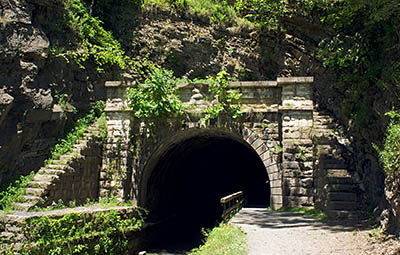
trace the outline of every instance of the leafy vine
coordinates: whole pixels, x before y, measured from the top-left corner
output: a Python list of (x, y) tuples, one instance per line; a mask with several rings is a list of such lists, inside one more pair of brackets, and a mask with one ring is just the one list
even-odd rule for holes
[(226, 71), (220, 71), (215, 78), (211, 77), (208, 77), (208, 81), (210, 82), (209, 91), (215, 95), (216, 103), (209, 106), (204, 112), (204, 117), (200, 119), (200, 123), (204, 125), (210, 120), (217, 118), (221, 113), (227, 113), (231, 115), (233, 119), (235, 119), (242, 115), (241, 104), (240, 102), (241, 94), (238, 89), (229, 89), (229, 83), (231, 79)]
[(178, 88), (176, 84), (176, 79), (173, 75), (172, 71), (166, 70), (158, 67), (154, 67), (149, 74), (147, 78), (144, 82), (133, 88), (129, 88), (127, 92), (127, 97), (129, 100), (129, 105), (132, 109), (134, 116), (138, 118), (165, 117), (178, 116), (183, 115), (185, 108), (176, 93)]

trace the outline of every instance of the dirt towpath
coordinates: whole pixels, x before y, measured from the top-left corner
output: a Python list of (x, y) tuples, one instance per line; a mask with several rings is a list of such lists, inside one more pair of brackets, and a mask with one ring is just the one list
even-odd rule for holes
[(371, 242), (367, 242), (370, 232), (370, 227), (356, 226), (352, 226), (340, 221), (325, 221), (305, 216), (298, 213), (272, 211), (262, 208), (243, 208), (231, 221), (231, 223), (241, 227), (247, 234), (249, 249), (249, 255), (307, 255), (336, 254), (340, 255), (379, 254), (387, 254), (385, 253), (374, 253), (371, 249)]

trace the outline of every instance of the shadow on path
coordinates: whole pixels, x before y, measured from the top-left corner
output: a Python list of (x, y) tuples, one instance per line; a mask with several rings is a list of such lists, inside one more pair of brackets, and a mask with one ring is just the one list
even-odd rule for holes
[(370, 229), (371, 225), (366, 222), (358, 222), (343, 220), (320, 219), (307, 216), (303, 214), (294, 212), (288, 212), (274, 211), (264, 208), (244, 208), (230, 221), (234, 224), (256, 226), (262, 228), (280, 229), (283, 228), (299, 228), (303, 227), (320, 228), (328, 230), (333, 232), (338, 231), (342, 232), (345, 231), (351, 231)]

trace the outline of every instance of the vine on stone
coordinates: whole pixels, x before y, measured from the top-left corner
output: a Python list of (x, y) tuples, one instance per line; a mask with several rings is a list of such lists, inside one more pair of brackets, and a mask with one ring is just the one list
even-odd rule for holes
[(158, 67), (154, 67), (149, 74), (145, 82), (134, 88), (129, 88), (127, 92), (127, 97), (129, 100), (129, 107), (132, 108), (134, 116), (138, 118), (164, 117), (179, 116), (183, 115), (185, 108), (176, 93), (178, 88), (176, 84), (176, 79), (173, 75), (172, 71), (166, 70)]
[(228, 113), (235, 119), (242, 115), (243, 113), (240, 102), (241, 94), (238, 90), (233, 89), (229, 89), (229, 82), (231, 79), (225, 71), (220, 71), (215, 78), (208, 77), (208, 81), (210, 82), (209, 91), (213, 93), (217, 102), (217, 103), (209, 106), (204, 112), (205, 116), (201, 118), (200, 122), (203, 126), (207, 121), (217, 118), (221, 113)]

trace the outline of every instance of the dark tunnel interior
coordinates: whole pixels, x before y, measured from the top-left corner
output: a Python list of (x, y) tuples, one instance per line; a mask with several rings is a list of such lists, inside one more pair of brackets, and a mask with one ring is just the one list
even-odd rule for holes
[(188, 139), (172, 147), (160, 158), (152, 172), (147, 184), (147, 192), (146, 205), (155, 221), (163, 222), (162, 226), (157, 231), (162, 238), (155, 238), (164, 241), (158, 244), (164, 246), (186, 244), (190, 250), (192, 241), (194, 247), (201, 239), (201, 228), (213, 228), (221, 220), (222, 208), (220, 204), (220, 198), (238, 191), (243, 191), (247, 199), (247, 205), (268, 207), (270, 198), (270, 190), (267, 173), (261, 160), (255, 151), (249, 146), (243, 143), (226, 137), (198, 136)]

